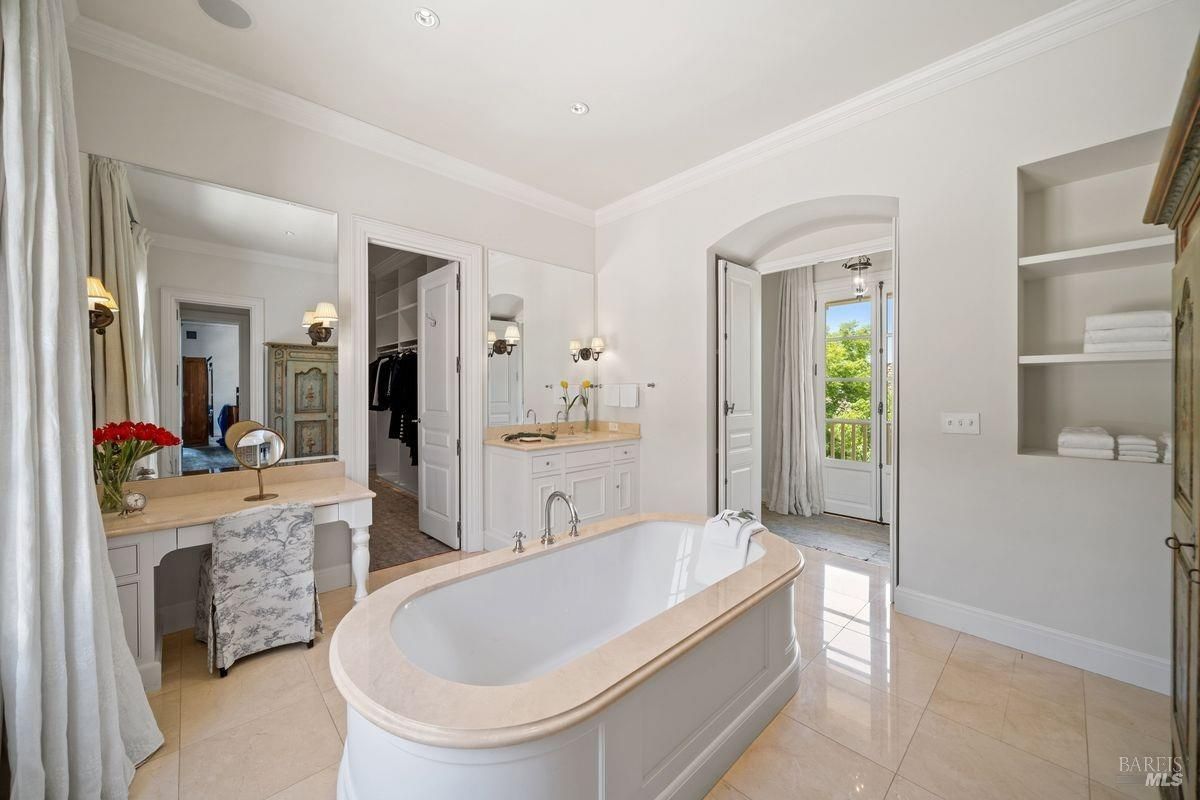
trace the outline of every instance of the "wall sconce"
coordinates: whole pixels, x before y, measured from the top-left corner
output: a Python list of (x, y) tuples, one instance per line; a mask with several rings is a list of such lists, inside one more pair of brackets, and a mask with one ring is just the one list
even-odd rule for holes
[(333, 327), (338, 320), (337, 311), (332, 303), (322, 301), (318, 303), (315, 310), (303, 312), (302, 326), (307, 332), (313, 346), (329, 341), (333, 332)]
[(491, 349), (488, 355), (490, 357), (494, 355), (510, 355), (514, 352), (520, 341), (520, 332), (518, 326), (514, 324), (507, 326), (504, 335), (502, 339), (498, 338), (494, 332), (489, 331), (488, 336), (488, 341)]
[(852, 283), (855, 298), (862, 298), (866, 296), (867, 292), (867, 285), (865, 273), (872, 265), (870, 258), (864, 255), (854, 260), (843, 263), (842, 267), (853, 272)]
[(585, 347), (577, 340), (571, 340), (569, 343), (569, 350), (573, 361), (577, 363), (581, 360), (593, 360), (598, 361), (605, 348), (604, 340), (600, 337), (593, 337), (591, 341), (590, 347)]
[(99, 335), (103, 335), (105, 328), (113, 323), (118, 308), (114, 297), (105, 287), (100, 279), (95, 277), (87, 277), (87, 284), (89, 327)]

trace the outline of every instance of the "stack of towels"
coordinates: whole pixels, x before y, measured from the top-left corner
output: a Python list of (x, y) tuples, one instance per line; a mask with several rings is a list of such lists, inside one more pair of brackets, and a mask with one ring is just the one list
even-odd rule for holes
[(1160, 437), (1159, 441), (1163, 443), (1164, 447), (1163, 458), (1163, 463), (1168, 464), (1173, 464), (1173, 434), (1169, 433), (1163, 433)]
[(1089, 316), (1085, 320), (1084, 353), (1162, 351), (1171, 349), (1171, 317), (1169, 311), (1138, 311)]
[(1064, 427), (1058, 437), (1058, 455), (1070, 457), (1112, 460), (1114, 456), (1114, 438), (1104, 429), (1100, 427)]
[(1118, 454), (1118, 460), (1151, 463), (1156, 463), (1158, 459), (1158, 448), (1155, 440), (1147, 436), (1126, 434), (1117, 436)]

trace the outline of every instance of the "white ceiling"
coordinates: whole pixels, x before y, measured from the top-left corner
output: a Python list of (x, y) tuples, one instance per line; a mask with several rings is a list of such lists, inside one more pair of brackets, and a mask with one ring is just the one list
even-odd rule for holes
[(170, 236), (245, 250), (251, 250), (312, 262), (311, 266), (326, 265), (331, 272), (337, 260), (337, 222), (334, 214), (255, 194), (126, 165), (131, 189), (140, 222), (153, 234)]
[[(366, 121), (589, 208), (597, 208), (1066, 4), (1066, 0), (679, 0), (523, 0), (515, 4), (481, 0), (424, 0), (441, 16), (441, 27), (428, 31), (413, 22), (414, 2), (362, 0), (332, 4), (325, 0), (241, 0), (254, 19), (252, 28), (240, 32), (218, 25), (201, 12), (195, 0), (77, 0), (81, 14), (154, 43)], [(580, 118), (568, 110), (576, 99), (590, 103), (593, 112)]]

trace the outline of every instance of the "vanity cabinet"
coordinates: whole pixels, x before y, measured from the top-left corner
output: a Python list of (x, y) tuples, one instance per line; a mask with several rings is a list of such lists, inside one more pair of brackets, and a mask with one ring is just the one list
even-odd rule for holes
[[(513, 532), (520, 530), (525, 533), (527, 543), (536, 542), (542, 531), (545, 502), (554, 491), (562, 491), (571, 496), (583, 525), (614, 517), (637, 513), (639, 501), (639, 450), (637, 441), (624, 441), (616, 444), (591, 443), (529, 451), (495, 445), (485, 446), (485, 548), (511, 547)], [(552, 529), (557, 535), (569, 529), (566, 504), (556, 503), (552, 513)]]

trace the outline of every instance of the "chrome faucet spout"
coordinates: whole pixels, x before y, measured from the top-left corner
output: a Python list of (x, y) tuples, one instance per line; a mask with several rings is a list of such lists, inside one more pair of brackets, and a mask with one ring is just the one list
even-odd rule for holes
[(536, 410), (532, 408), (527, 410), (525, 417), (527, 419), (532, 415), (533, 419), (533, 423), (535, 426), (539, 424), (538, 421)]
[(578, 530), (579, 516), (576, 508), (570, 496), (561, 491), (554, 491), (548, 497), (544, 509), (544, 529), (540, 540), (543, 545), (552, 545), (555, 541), (551, 528), (552, 524), (552, 508), (555, 500), (560, 499), (566, 503), (570, 516), (570, 530), (568, 535), (572, 537), (578, 537)]

